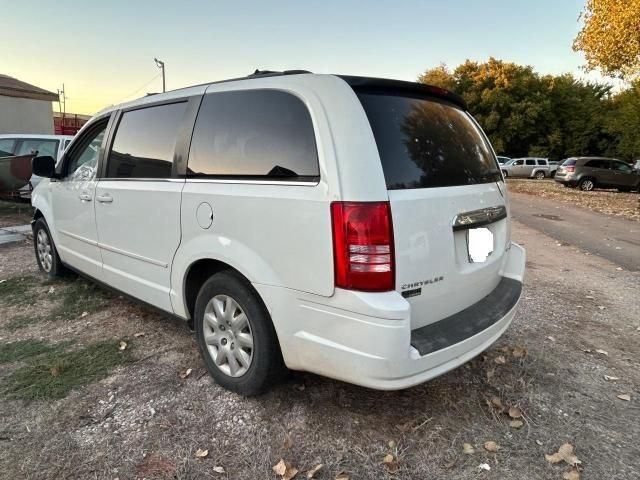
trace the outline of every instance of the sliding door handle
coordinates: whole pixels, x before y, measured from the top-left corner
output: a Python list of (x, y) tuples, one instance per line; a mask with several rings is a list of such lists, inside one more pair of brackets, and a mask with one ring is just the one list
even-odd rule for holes
[(104, 194), (106, 195), (100, 195), (96, 196), (96, 199), (101, 203), (109, 203), (113, 202), (113, 197), (112, 197), (108, 194)]

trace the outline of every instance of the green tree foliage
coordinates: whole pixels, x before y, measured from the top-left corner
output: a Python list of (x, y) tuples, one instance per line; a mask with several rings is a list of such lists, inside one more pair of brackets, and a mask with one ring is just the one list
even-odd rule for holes
[(497, 152), (514, 157), (530, 155), (560, 159), (577, 155), (614, 155), (629, 159), (640, 154), (640, 82), (631, 89), (612, 96), (611, 86), (577, 80), (570, 74), (555, 76), (538, 74), (530, 67), (491, 58), (486, 62), (482, 63), (467, 60), (452, 71), (443, 65), (427, 70), (417, 81), (450, 89), (463, 97), (472, 113), (486, 132)]

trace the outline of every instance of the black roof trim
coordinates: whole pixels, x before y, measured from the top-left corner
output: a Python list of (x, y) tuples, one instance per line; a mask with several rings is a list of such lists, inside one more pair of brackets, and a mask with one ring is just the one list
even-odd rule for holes
[(440, 87), (414, 82), (405, 81), (381, 78), (341, 75), (335, 75), (348, 83), (352, 88), (360, 90), (382, 91), (389, 90), (404, 92), (435, 97), (443, 98), (451, 102), (465, 110), (468, 110), (466, 102), (458, 95), (446, 89)]

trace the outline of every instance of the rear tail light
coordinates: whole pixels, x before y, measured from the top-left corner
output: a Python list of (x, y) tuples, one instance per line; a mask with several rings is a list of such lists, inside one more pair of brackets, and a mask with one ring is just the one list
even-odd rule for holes
[(575, 166), (567, 166), (562, 168), (564, 169), (564, 170), (568, 172), (574, 172), (575, 170)]
[(394, 252), (392, 222), (389, 202), (332, 202), (331, 207), (333, 234), (335, 281), (336, 287), (353, 290), (372, 291), (389, 291), (395, 288), (395, 275)]

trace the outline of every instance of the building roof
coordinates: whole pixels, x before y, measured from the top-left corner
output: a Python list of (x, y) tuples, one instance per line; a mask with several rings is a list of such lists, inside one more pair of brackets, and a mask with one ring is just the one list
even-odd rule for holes
[(0, 74), (0, 96), (5, 96), (50, 101), (59, 101), (58, 95), (47, 90), (35, 86), (6, 75)]

